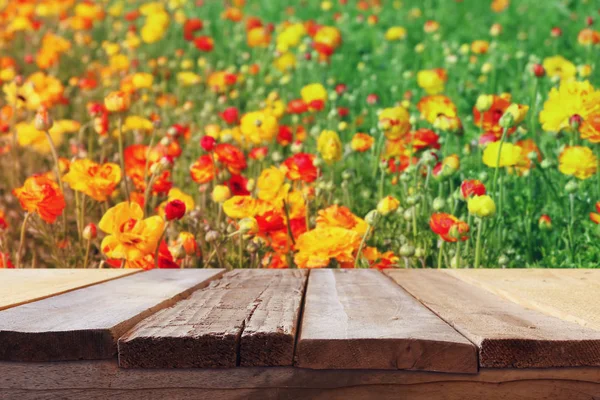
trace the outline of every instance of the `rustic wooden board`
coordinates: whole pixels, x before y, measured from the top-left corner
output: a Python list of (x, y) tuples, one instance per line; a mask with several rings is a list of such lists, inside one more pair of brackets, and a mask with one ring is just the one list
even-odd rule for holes
[(570, 269), (508, 269), (504, 270), (492, 269), (468, 270), (445, 270), (445, 271), (466, 282), (482, 288), (521, 305), (564, 320), (574, 322), (593, 329), (600, 330), (600, 303), (597, 298), (600, 291), (600, 270)]
[(546, 315), (534, 310), (530, 310), (437, 270), (390, 270), (385, 272), (410, 293), (478, 346), (480, 367), (512, 368), (588, 366), (600, 366), (600, 332), (582, 327), (577, 324)]
[(297, 366), (316, 369), (399, 369), (475, 373), (477, 369), (476, 349), (470, 342), (377, 270), (329, 270), (312, 270), (308, 284), (301, 328), (296, 354)]
[(0, 363), (0, 398), (25, 400), (102, 399), (144, 400), (235, 399), (267, 400), (272, 399), (309, 399), (338, 400), (359, 399), (396, 400), (400, 399), (421, 400), (516, 400), (560, 399), (577, 400), (590, 400), (600, 398), (600, 368), (520, 369), (483, 369), (476, 375), (438, 373), (413, 371), (367, 370), (315, 370), (285, 367), (275, 368), (197, 369), (172, 370), (164, 369), (119, 369), (114, 361), (82, 361), (78, 362), (34, 363)]
[(221, 368), (257, 365), (279, 366), (292, 364), (296, 330), (307, 273), (302, 270), (236, 270), (228, 273), (205, 289), (194, 293), (190, 298), (143, 321), (119, 340), (119, 362), (122, 367), (155, 368)]
[(42, 299), (117, 278), (142, 271), (135, 269), (0, 269), (0, 310)]
[(223, 270), (190, 270), (155, 270), (129, 276), (4, 310), (0, 312), (0, 360), (19, 361), (43, 361), (111, 358), (116, 356), (116, 339), (142, 319), (188, 295), (194, 290), (207, 285), (209, 281), (221, 275)]

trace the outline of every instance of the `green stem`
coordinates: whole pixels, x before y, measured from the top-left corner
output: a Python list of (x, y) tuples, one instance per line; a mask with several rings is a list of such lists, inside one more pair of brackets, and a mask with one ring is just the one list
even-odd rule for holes
[(460, 268), (460, 263), (461, 259), (460, 255), (461, 247), (461, 242), (460, 237), (457, 242), (457, 247), (455, 257), (455, 268)]
[(440, 269), (441, 269), (442, 265), (443, 255), (443, 253), (445, 242), (443, 239), (442, 241), (439, 248), (437, 263), (437, 268)]
[(26, 230), (26, 226), (29, 218), (31, 214), (30, 213), (26, 213), (21, 228), (19, 245), (17, 253), (17, 265), (16, 267), (17, 269), (21, 267), (22, 259), (22, 253), (24, 245), (25, 234)]
[(497, 180), (499, 172), (499, 168), (501, 157), (501, 151), (507, 134), (508, 128), (503, 128), (503, 132), (501, 137), (496, 161), (495, 166), (495, 170), (493, 179), (492, 184), (492, 189), (491, 193), (494, 197), (495, 194), (495, 190), (497, 185)]
[(89, 260), (89, 256), (91, 247), (91, 240), (90, 238), (87, 242), (86, 251), (85, 255), (83, 268), (86, 269), (88, 265)]
[(122, 130), (122, 117), (120, 114), (118, 117), (118, 144), (120, 159), (120, 165), (121, 167), (125, 190), (127, 201), (130, 202), (130, 194), (129, 185), (126, 172), (125, 170), (124, 155), (123, 133)]
[(354, 268), (358, 268), (359, 260), (361, 256), (362, 251), (365, 245), (367, 237), (368, 237), (371, 232), (373, 228), (373, 226), (372, 225), (368, 225), (367, 229), (362, 239), (355, 259)]
[(481, 255), (481, 243), (482, 233), (484, 226), (484, 222), (483, 218), (479, 218), (478, 225), (478, 230), (476, 242), (475, 259), (474, 268), (479, 268), (480, 259)]

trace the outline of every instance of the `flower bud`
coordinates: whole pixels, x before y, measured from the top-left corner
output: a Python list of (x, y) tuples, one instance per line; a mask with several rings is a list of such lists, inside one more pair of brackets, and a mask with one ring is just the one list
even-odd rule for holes
[(216, 185), (213, 190), (212, 193), (212, 199), (217, 203), (222, 203), (229, 199), (231, 196), (231, 192), (228, 186), (222, 185)]
[(370, 210), (372, 211), (368, 212), (364, 219), (367, 224), (371, 226), (373, 226), (377, 223), (379, 216), (377, 210)]
[(583, 121), (582, 117), (576, 113), (569, 118), (569, 124), (572, 129), (576, 131), (578, 131)]
[(391, 196), (387, 196), (380, 200), (377, 206), (377, 212), (383, 216), (385, 216), (389, 214), (397, 209), (400, 203), (397, 199)]
[(45, 107), (40, 107), (37, 112), (35, 116), (34, 123), (35, 129), (42, 131), (47, 131), (51, 129), (53, 125), (53, 120), (49, 113), (48, 109)]
[(92, 240), (96, 238), (97, 236), (97, 228), (95, 224), (91, 223), (88, 223), (84, 228), (82, 233), (82, 237), (86, 240)]
[(509, 260), (509, 259), (506, 255), (502, 254), (498, 259), (498, 264), (501, 266), (506, 266), (508, 264)]
[(565, 186), (565, 191), (570, 194), (575, 193), (579, 188), (579, 186), (577, 182), (573, 180), (570, 180)]
[(186, 256), (186, 252), (184, 246), (180, 244), (177, 245), (169, 249), (173, 257), (178, 260), (181, 259), (182, 259)]
[(503, 128), (507, 129), (513, 127), (515, 123), (515, 119), (512, 113), (509, 113), (505, 112), (502, 116), (499, 121), (499, 125)]
[(209, 243), (213, 242), (219, 239), (220, 235), (221, 234), (217, 231), (213, 230), (209, 230), (206, 234), (205, 237), (205, 241)]
[(538, 221), (538, 225), (539, 229), (544, 231), (548, 231), (552, 230), (552, 223), (551, 218), (546, 214), (542, 214), (544, 215), (541, 215)]
[(256, 219), (252, 217), (242, 218), (238, 223), (239, 231), (244, 234), (254, 234), (258, 232), (259, 228), (258, 223)]
[(446, 203), (444, 199), (438, 197), (433, 200), (433, 209), (436, 211), (438, 211), (444, 208)]
[(415, 250), (415, 257), (420, 258), (425, 256), (425, 249), (421, 247), (417, 247)]
[(493, 103), (493, 97), (490, 95), (481, 95), (477, 98), (475, 108), (480, 112), (485, 112), (489, 110)]
[(415, 255), (415, 247), (407, 243), (403, 245), (402, 245), (399, 251), (399, 254), (404, 257), (413, 257), (411, 256)]
[(468, 201), (468, 209), (469, 213), (475, 216), (480, 218), (493, 217), (496, 212), (496, 206), (494, 201), (489, 195), (485, 195), (471, 197)]
[(420, 200), (420, 196), (418, 195), (415, 195), (407, 197), (406, 201), (408, 205), (412, 205), (410, 206), (417, 204)]
[(534, 64), (532, 67), (532, 71), (535, 76), (539, 78), (541, 78), (545, 76), (546, 74), (545, 68), (540, 64)]

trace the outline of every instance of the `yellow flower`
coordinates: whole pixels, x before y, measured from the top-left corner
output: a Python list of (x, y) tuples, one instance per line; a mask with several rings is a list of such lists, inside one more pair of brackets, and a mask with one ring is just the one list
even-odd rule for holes
[(563, 150), (559, 157), (559, 171), (566, 175), (574, 176), (579, 179), (587, 179), (596, 173), (598, 164), (597, 158), (590, 148), (582, 146), (569, 146)]
[(345, 206), (332, 205), (324, 209), (319, 210), (316, 222), (316, 228), (335, 227), (340, 227), (352, 230), (363, 236), (367, 230), (368, 226), (363, 219), (356, 216)]
[(115, 91), (108, 94), (105, 98), (104, 102), (106, 109), (110, 112), (121, 112), (125, 111), (130, 107), (131, 101), (129, 94), (122, 91)]
[(513, 122), (512, 126), (515, 126), (522, 122), (525, 118), (530, 106), (513, 103), (505, 110), (505, 114), (509, 114), (513, 117)]
[(240, 129), (247, 143), (257, 144), (257, 145), (270, 143), (274, 139), (278, 132), (279, 128), (277, 120), (275, 117), (262, 111), (248, 112), (243, 116), (240, 122)]
[(231, 192), (228, 186), (224, 185), (216, 185), (213, 190), (212, 193), (212, 199), (217, 203), (222, 203), (231, 198)]
[[(32, 148), (35, 151), (42, 154), (48, 154), (51, 152), (51, 148), (44, 132), (36, 129), (33, 123), (21, 122), (15, 126), (18, 140), (20, 146)], [(60, 146), (64, 140), (64, 134), (68, 133), (72, 133), (79, 130), (80, 125), (78, 122), (70, 120), (61, 120), (53, 122), (55, 123), (49, 131), (50, 136), (55, 146)]]
[(301, 97), (304, 102), (310, 105), (314, 101), (318, 101), (325, 102), (327, 97), (327, 93), (323, 85), (319, 83), (315, 83), (304, 86), (301, 90)]
[(548, 57), (543, 60), (543, 66), (546, 71), (546, 74), (550, 77), (558, 77), (562, 80), (572, 79), (576, 76), (577, 72), (577, 68), (573, 63), (561, 56), (557, 55), (558, 56)]
[(149, 120), (139, 116), (133, 115), (127, 117), (124, 123), (123, 128), (124, 132), (133, 131), (138, 131), (149, 132), (154, 129), (153, 123)]
[(271, 204), (265, 201), (259, 199), (255, 199), (249, 196), (234, 196), (223, 203), (223, 210), (228, 217), (236, 219), (239, 219), (247, 217), (252, 217), (263, 214), (272, 208)]
[(396, 140), (402, 137), (408, 133), (410, 129), (410, 116), (407, 110), (400, 106), (391, 108), (387, 108), (381, 111), (378, 116), (379, 124), (380, 128), (384, 131), (386, 138), (390, 140)]
[(275, 67), (282, 72), (285, 72), (294, 68), (295, 68), (297, 62), (296, 57), (293, 53), (289, 52), (285, 52), (278, 57), (274, 62)]
[(133, 75), (132, 80), (133, 86), (137, 89), (145, 88), (149, 88), (152, 86), (153, 80), (153, 75), (149, 73), (137, 73)]
[(440, 68), (435, 69), (419, 71), (417, 75), (417, 81), (418, 85), (426, 91), (428, 95), (433, 95), (438, 94), (444, 91), (445, 85), (446, 80), (447, 82), (447, 75), (445, 70)]
[(386, 196), (378, 202), (377, 206), (377, 210), (379, 214), (385, 216), (395, 211), (399, 207), (400, 203), (397, 199), (391, 196)]
[(600, 111), (600, 91), (595, 90), (593, 86), (587, 81), (582, 82), (576, 81), (562, 81), (558, 89), (552, 88), (539, 116), (542, 127), (545, 131), (558, 132), (564, 129), (570, 129), (569, 120), (573, 115), (578, 115), (585, 121), (592, 113)]
[(6, 96), (6, 104), (12, 105), (15, 104), (20, 108), (24, 107), (30, 110), (34, 111), (43, 106), (50, 108), (61, 100), (63, 96), (64, 88), (61, 82), (57, 79), (42, 72), (36, 72), (27, 78), (24, 84), (19, 87), (14, 81), (3, 86), (3, 91)]
[(276, 43), (277, 50), (282, 53), (288, 52), (289, 49), (295, 47), (299, 45), (302, 38), (306, 33), (306, 30), (303, 24), (299, 23), (295, 23), (288, 26), (277, 36)]
[(339, 227), (323, 227), (308, 231), (299, 236), (296, 241), (295, 248), (297, 251), (294, 260), (298, 268), (320, 268), (327, 267), (333, 258), (339, 263), (350, 263), (354, 261), (354, 257), (353, 253), (358, 249), (362, 237), (355, 231)]
[(496, 211), (496, 206), (494, 200), (490, 196), (486, 195), (479, 196), (475, 196), (471, 197), (468, 201), (468, 209), (469, 213), (481, 218), (491, 217), (495, 215)]
[(107, 210), (98, 225), (101, 230), (108, 234), (103, 240), (101, 246), (102, 252), (110, 258), (119, 259), (125, 259), (128, 261), (135, 261), (155, 252), (159, 240), (163, 233), (165, 226), (165, 222), (163, 218), (159, 216), (152, 216), (143, 220), (143, 212), (140, 206), (134, 202), (123, 202)]
[(106, 201), (111, 195), (121, 180), (122, 174), (120, 167), (116, 164), (112, 163), (98, 164), (88, 159), (74, 160), (70, 165), (69, 172), (62, 178), (63, 182), (67, 183), (72, 190), (78, 191), (83, 193), (97, 201)]
[(262, 171), (257, 181), (258, 198), (267, 201), (273, 201), (280, 197), (286, 196), (289, 189), (289, 185), (284, 185), (285, 177), (285, 173), (276, 167), (272, 166)]
[(342, 143), (337, 133), (333, 131), (329, 130), (323, 130), (320, 135), (317, 142), (317, 148), (323, 159), (326, 163), (331, 164), (338, 161), (342, 158)]
[(407, 35), (407, 32), (405, 28), (400, 26), (393, 26), (395, 27), (391, 27), (386, 31), (385, 35), (385, 39), (389, 41), (395, 41), (404, 39)]
[[(489, 143), (486, 147), (483, 153), (483, 163), (487, 166), (492, 168), (501, 167), (508, 167), (516, 165), (521, 158), (521, 147), (508, 143), (503, 143), (501, 151), (500, 148), (500, 141)], [(501, 152), (498, 165), (497, 166), (499, 152)]]
[(182, 71), (177, 74), (177, 82), (183, 86), (192, 86), (200, 83), (202, 80), (201, 76), (189, 71)]

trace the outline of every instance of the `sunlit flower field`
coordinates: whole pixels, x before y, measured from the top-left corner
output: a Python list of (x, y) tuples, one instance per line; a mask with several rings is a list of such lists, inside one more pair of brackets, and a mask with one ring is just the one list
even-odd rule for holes
[(600, 73), (599, 3), (591, 0), (402, 0), (239, 0), (155, 1), (0, 0), (0, 268), (78, 267), (83, 268), (427, 268), (596, 267), (600, 261)]

